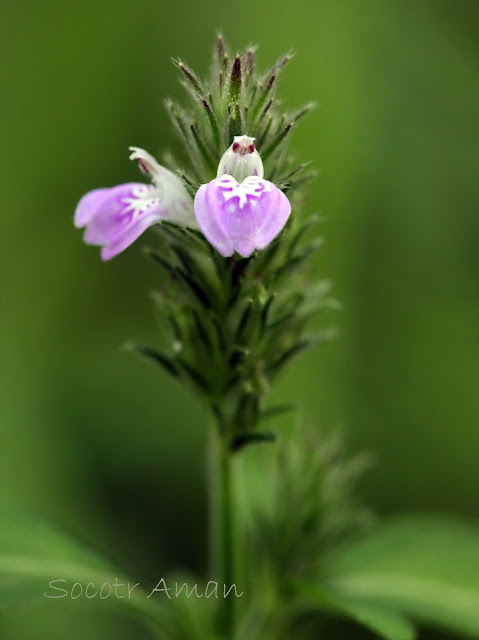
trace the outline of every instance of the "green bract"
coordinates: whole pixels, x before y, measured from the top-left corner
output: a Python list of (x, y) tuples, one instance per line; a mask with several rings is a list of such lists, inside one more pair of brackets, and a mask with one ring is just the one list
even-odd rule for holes
[[(294, 156), (288, 155), (288, 144), (293, 130), (301, 118), (314, 108), (314, 104), (308, 104), (292, 112), (284, 112), (276, 96), (276, 91), (280, 74), (293, 57), (291, 53), (284, 54), (266, 73), (258, 73), (256, 68), (255, 49), (250, 47), (244, 54), (232, 57), (221, 35), (217, 41), (210, 76), (206, 81), (200, 80), (194, 71), (179, 59), (174, 61), (184, 76), (182, 81), (189, 98), (186, 108), (172, 101), (166, 103), (168, 111), (185, 149), (184, 156), (186, 163), (181, 174), (193, 196), (200, 184), (206, 183), (216, 177), (217, 167), (224, 152), (233, 142), (234, 137), (246, 135), (255, 139), (255, 146), (265, 164), (265, 177), (288, 191), (288, 198), (299, 187), (315, 175), (314, 171), (309, 170), (306, 163), (296, 163)], [(182, 164), (173, 156), (166, 156), (171, 168), (175, 170)]]

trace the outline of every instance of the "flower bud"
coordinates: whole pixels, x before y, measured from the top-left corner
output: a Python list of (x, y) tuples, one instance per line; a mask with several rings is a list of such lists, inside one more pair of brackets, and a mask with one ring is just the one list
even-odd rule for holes
[(242, 183), (244, 179), (250, 176), (256, 176), (263, 179), (264, 173), (263, 164), (259, 153), (255, 150), (254, 139), (245, 135), (243, 136), (235, 136), (232, 144), (222, 157), (218, 167), (217, 178), (226, 174), (235, 178), (237, 182)]

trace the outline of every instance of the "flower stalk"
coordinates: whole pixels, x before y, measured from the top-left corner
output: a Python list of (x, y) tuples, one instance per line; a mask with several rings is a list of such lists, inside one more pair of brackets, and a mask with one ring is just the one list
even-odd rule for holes
[[(236, 556), (236, 544), (234, 513), (235, 498), (233, 494), (234, 482), (233, 476), (232, 453), (220, 431), (216, 422), (211, 429), (209, 454), (210, 458), (209, 472), (210, 510), (209, 526), (210, 530), (210, 578), (228, 589), (235, 584), (237, 579), (235, 570)], [(233, 591), (225, 599), (223, 607), (219, 608), (217, 626), (225, 639), (233, 637), (235, 626), (236, 597)]]

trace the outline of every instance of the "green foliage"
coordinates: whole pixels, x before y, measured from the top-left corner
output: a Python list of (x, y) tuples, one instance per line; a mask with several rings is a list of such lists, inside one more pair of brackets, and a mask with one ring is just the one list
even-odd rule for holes
[[(132, 615), (143, 622), (158, 640), (200, 640), (205, 637), (213, 638), (211, 610), (215, 601), (186, 597), (184, 589), (179, 597), (156, 596), (131, 577), (126, 576), (123, 570), (76, 540), (68, 533), (52, 525), (36, 514), (11, 503), (1, 501), (0, 509), (0, 609), (37, 604), (48, 606), (53, 615), (60, 609), (98, 609)], [(175, 594), (177, 582), (181, 586), (185, 581), (190, 589), (197, 580), (191, 576), (178, 575), (165, 578), (165, 585)]]
[[(23, 605), (41, 602), (51, 605), (66, 606), (74, 600), (78, 606), (123, 610), (135, 614), (156, 627), (166, 624), (166, 615), (159, 606), (155, 606), (139, 585), (131, 591), (131, 597), (127, 597), (127, 585), (135, 586), (135, 581), (126, 577), (121, 570), (95, 552), (80, 544), (67, 533), (46, 522), (38, 515), (11, 503), (1, 501), (0, 508), (0, 607)], [(104, 598), (100, 598), (99, 593), (103, 584), (111, 585), (122, 584), (118, 591), (122, 597), (118, 598), (114, 594), (107, 597), (109, 589), (105, 587)], [(86, 599), (85, 590), (88, 583), (94, 583), (90, 593), (97, 592), (97, 597)], [(51, 587), (50, 581), (62, 580)], [(80, 584), (84, 592), (80, 597)]]
[(182, 60), (173, 60), (183, 76), (182, 83), (187, 93), (189, 100), (187, 109), (167, 100), (167, 108), (173, 124), (185, 149), (185, 168), (178, 170), (189, 186), (188, 174), (194, 174), (200, 182), (205, 183), (216, 177), (216, 169), (221, 157), (236, 135), (246, 135), (256, 138), (256, 146), (265, 163), (265, 175), (269, 180), (276, 181), (281, 190), (288, 190), (288, 197), (299, 187), (315, 175), (314, 171), (307, 170), (307, 163), (295, 164), (293, 156), (287, 151), (291, 133), (300, 119), (315, 107), (312, 102), (290, 113), (281, 110), (276, 95), (279, 76), (284, 68), (293, 57), (291, 52), (284, 55), (264, 74), (257, 73), (255, 48), (250, 48), (243, 54), (232, 55), (223, 38), (219, 35), (214, 54), (210, 77), (204, 81)]
[(332, 336), (332, 330), (309, 332), (308, 325), (315, 315), (334, 305), (326, 282), (314, 285), (309, 274), (308, 259), (319, 245), (303, 242), (311, 222), (304, 225), (296, 217), (266, 250), (248, 259), (236, 257), (225, 259), (218, 255), (200, 233), (168, 223), (159, 224), (155, 249), (147, 249), (147, 254), (160, 268), (164, 280), (153, 296), (161, 323), (163, 344), (161, 348), (139, 345), (135, 349), (169, 374), (191, 386), (209, 405), (232, 448), (237, 449), (248, 442), (269, 440), (272, 436), (257, 433), (267, 393), (274, 379), (296, 355)]
[(445, 518), (421, 516), (409, 516), (390, 521), (380, 527), (372, 534), (337, 549), (328, 557), (322, 558), (322, 574), (321, 587), (337, 601), (353, 602), (360, 606), (382, 607), (435, 627), (442, 627), (451, 631), (473, 637), (479, 637), (479, 532), (476, 527)]
[[(289, 629), (283, 636), (278, 629), (272, 637), (283, 638), (298, 630), (307, 619), (313, 626), (313, 634), (304, 638), (337, 637), (324, 630), (324, 621), (344, 619), (370, 630), (375, 636), (390, 640), (412, 640), (417, 637), (416, 625), (445, 629), (464, 637), (479, 638), (479, 528), (450, 519), (422, 516), (408, 516), (377, 524), (368, 512), (355, 501), (353, 487), (358, 477), (369, 464), (368, 456), (346, 457), (340, 436), (328, 437), (302, 428), (278, 443), (279, 449), (272, 470), (259, 450), (251, 459), (253, 463), (245, 466), (239, 480), (246, 489), (246, 504), (253, 503), (253, 517), (245, 511), (241, 518), (248, 523), (248, 560), (255, 568), (247, 590), (255, 604), (265, 596), (276, 603), (272, 610), (285, 612), (281, 629)], [(349, 637), (355, 637), (353, 626)]]
[[(249, 607), (243, 611), (238, 638), (288, 638), (286, 629), (294, 628), (304, 616), (349, 619), (387, 640), (413, 640), (416, 636), (410, 619), (432, 626), (440, 626), (466, 636), (479, 638), (479, 531), (473, 526), (439, 518), (412, 516), (390, 521), (358, 539), (339, 545), (328, 545), (330, 552), (320, 554), (314, 581), (285, 573), (264, 578), (259, 564), (248, 561), (252, 590), (248, 595)], [(0, 603), (3, 607), (45, 600), (44, 592), (57, 594), (47, 586), (51, 580), (62, 579), (60, 586), (70, 593), (74, 584), (93, 582), (99, 587), (104, 583), (135, 583), (109, 562), (35, 515), (3, 502), (0, 508)], [(132, 598), (84, 599), (79, 603), (85, 607), (99, 607), (130, 612), (144, 620), (158, 637), (167, 640), (214, 638), (214, 600), (181, 597), (163, 602), (148, 599), (145, 591), (137, 586)], [(200, 579), (192, 576), (172, 576), (166, 584), (193, 584)], [(67, 604), (71, 597), (60, 601), (48, 600), (49, 604)], [(275, 553), (267, 547), (263, 550), (276, 560)], [(251, 628), (251, 614), (256, 622)]]
[(315, 585), (308, 583), (297, 584), (298, 592), (301, 596), (304, 611), (321, 615), (329, 615), (349, 619), (370, 630), (376, 635), (387, 640), (414, 640), (416, 633), (414, 626), (407, 618), (400, 613), (379, 605), (338, 596), (326, 591)]
[[(223, 39), (219, 35), (209, 80), (204, 81), (183, 61), (175, 60), (189, 98), (187, 109), (167, 101), (168, 111), (184, 145), (190, 166), (179, 171), (190, 193), (194, 194), (200, 182), (207, 182), (214, 177), (219, 160), (235, 135), (246, 134), (257, 138), (257, 145), (266, 163), (265, 176), (272, 181), (278, 173), (280, 188), (287, 190), (294, 208), (290, 221), (278, 238), (265, 250), (245, 260), (235, 255), (225, 260), (210, 246), (201, 233), (166, 223), (159, 225), (156, 244), (147, 253), (163, 272), (163, 282), (154, 296), (159, 316), (162, 320), (163, 348), (138, 345), (136, 350), (173, 376), (187, 383), (206, 400), (227, 443), (235, 451), (250, 443), (270, 441), (275, 437), (269, 432), (258, 431), (265, 398), (274, 378), (298, 354), (330, 337), (332, 331), (308, 332), (308, 324), (315, 314), (330, 306), (327, 283), (313, 286), (309, 260), (321, 243), (319, 239), (308, 240), (308, 232), (317, 217), (302, 221), (299, 210), (301, 199), (293, 194), (293, 186), (305, 179), (307, 162), (298, 166), (288, 153), (288, 142), (293, 125), (313, 107), (309, 104), (290, 115), (278, 111), (275, 94), (279, 74), (293, 56), (286, 54), (265, 74), (257, 74), (254, 49), (232, 57)], [(170, 337), (165, 339), (165, 326)]]
[(271, 489), (267, 496), (268, 508), (257, 508), (250, 533), (252, 546), (257, 554), (256, 563), (270, 562), (270, 571), (277, 575), (277, 580), (281, 582), (286, 576), (299, 578), (314, 577), (321, 573), (324, 554), (328, 549), (350, 535), (368, 528), (374, 521), (372, 514), (357, 502), (353, 489), (357, 480), (370, 465), (370, 456), (363, 454), (347, 458), (342, 432), (326, 435), (321, 430), (302, 427), (293, 430), (279, 441), (273, 467), (269, 472), (271, 476)]

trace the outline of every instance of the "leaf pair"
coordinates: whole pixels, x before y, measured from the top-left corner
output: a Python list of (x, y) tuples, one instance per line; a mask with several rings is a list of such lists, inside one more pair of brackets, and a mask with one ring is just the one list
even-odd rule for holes
[(335, 550), (321, 563), (322, 577), (316, 584), (304, 583), (296, 585), (298, 592), (317, 611), (347, 617), (367, 627), (386, 640), (412, 640), (417, 637), (412, 620), (433, 628), (439, 627), (470, 637), (479, 638), (479, 531), (476, 527), (441, 517), (409, 516), (395, 519), (381, 526), (373, 533)]
[[(411, 516), (395, 519), (377, 528), (374, 532), (334, 550), (321, 561), (321, 575), (315, 583), (302, 581), (293, 583), (295, 599), (302, 603), (302, 611), (351, 619), (387, 640), (412, 640), (417, 636), (412, 620), (433, 627), (441, 627), (457, 634), (479, 638), (479, 531), (476, 527), (440, 517)], [(52, 580), (63, 580), (55, 585), (70, 593), (74, 584), (94, 582), (99, 588), (102, 584), (128, 583), (128, 579), (108, 562), (34, 515), (13, 505), (2, 503), (0, 507), (0, 606), (46, 602), (45, 594), (60, 596), (61, 592), (48, 586)], [(81, 599), (84, 607), (100, 606), (114, 610), (129, 612), (143, 620), (165, 640), (178, 640), (171, 614), (178, 616), (176, 605), (163, 605), (137, 586), (130, 598)]]

